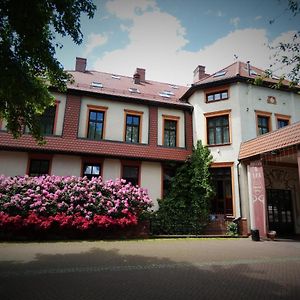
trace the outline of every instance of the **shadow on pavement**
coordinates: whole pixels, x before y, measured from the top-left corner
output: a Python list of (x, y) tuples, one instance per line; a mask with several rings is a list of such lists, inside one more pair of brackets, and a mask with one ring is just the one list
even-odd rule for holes
[[(275, 264), (265, 263), (218, 264), (176, 263), (166, 258), (147, 257), (136, 255), (120, 255), (119, 249), (107, 250), (92, 247), (89, 251), (75, 254), (57, 254), (51, 255), (37, 254), (36, 259), (30, 262), (24, 263), (10, 261), (0, 263), (0, 299), (28, 299), (32, 300), (39, 299), (86, 299), (90, 300), (115, 299), (203, 299), (300, 299), (299, 274), (299, 263), (279, 263)], [(288, 267), (288, 272), (284, 269)]]

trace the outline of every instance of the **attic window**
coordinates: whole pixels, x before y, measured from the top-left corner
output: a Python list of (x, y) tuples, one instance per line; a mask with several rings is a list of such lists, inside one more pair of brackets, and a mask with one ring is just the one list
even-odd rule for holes
[(120, 80), (122, 78), (120, 76), (116, 75), (113, 74), (111, 77), (112, 79), (116, 79)]
[(175, 89), (179, 89), (179, 87), (175, 85), (171, 85), (171, 88)]
[(134, 93), (138, 93), (139, 95), (140, 91), (136, 88), (129, 88), (129, 90), (128, 88), (129, 92)]
[(103, 88), (103, 84), (99, 82), (92, 82), (91, 85), (92, 87), (99, 88)]
[(227, 72), (227, 70), (224, 70), (220, 71), (214, 74), (213, 77), (217, 77), (224, 76)]

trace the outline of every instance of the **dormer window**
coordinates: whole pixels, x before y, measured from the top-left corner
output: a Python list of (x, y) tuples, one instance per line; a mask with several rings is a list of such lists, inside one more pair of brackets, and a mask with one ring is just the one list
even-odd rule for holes
[(140, 91), (136, 88), (129, 88), (129, 90), (128, 88), (129, 92), (133, 93), (137, 93), (140, 94)]
[(103, 88), (103, 84), (99, 82), (92, 82), (91, 85), (92, 87), (99, 88)]

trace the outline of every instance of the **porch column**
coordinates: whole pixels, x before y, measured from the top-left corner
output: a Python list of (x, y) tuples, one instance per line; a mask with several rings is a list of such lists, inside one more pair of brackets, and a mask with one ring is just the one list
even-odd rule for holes
[(250, 187), (251, 191), (250, 196), (251, 194), (250, 204), (252, 207), (252, 215), (253, 213), (252, 220), (251, 229), (258, 229), (261, 236), (266, 236), (266, 193), (264, 177), (263, 166), (261, 160), (251, 161), (249, 166), (250, 172), (250, 182), (251, 180)]

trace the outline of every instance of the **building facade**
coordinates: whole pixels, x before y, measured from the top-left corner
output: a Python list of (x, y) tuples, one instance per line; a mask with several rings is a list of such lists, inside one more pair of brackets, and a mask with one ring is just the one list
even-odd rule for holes
[(147, 189), (154, 202), (154, 209), (158, 208), (156, 199), (161, 198), (168, 185), (168, 174), (170, 166), (183, 163), (192, 150), (192, 106), (186, 102), (178, 100), (188, 88), (145, 80), (145, 69), (138, 69), (132, 78), (128, 77), (86, 70), (86, 59), (77, 58), (75, 71), (70, 72), (73, 76), (74, 82), (68, 85), (67, 94), (62, 94), (52, 91), (56, 101), (55, 105), (47, 110), (43, 116), (41, 122), (46, 141), (45, 145), (39, 146), (26, 129), (24, 135), (19, 139), (15, 139), (6, 131), (5, 122), (1, 122), (0, 143), (0, 173), (9, 176), (23, 175), (27, 174), (32, 176), (47, 174), (66, 176), (70, 175), (91, 177), (101, 175), (104, 180), (120, 178), (126, 179)]
[(259, 210), (256, 221), (252, 200), (254, 182), (251, 178), (254, 165), (255, 153), (246, 157), (240, 155), (240, 146), (256, 138), (267, 136), (278, 129), (300, 121), (300, 101), (299, 88), (288, 89), (288, 82), (283, 81), (281, 86), (275, 89), (273, 85), (278, 84), (278, 77), (264, 78), (259, 86), (255, 84), (255, 79), (264, 72), (248, 63), (237, 62), (211, 75), (205, 74), (205, 67), (199, 65), (194, 72), (194, 83), (190, 88), (147, 80), (145, 69), (138, 68), (132, 77), (86, 70), (86, 59), (77, 58), (75, 70), (68, 72), (74, 77), (74, 82), (68, 85), (67, 93), (63, 94), (52, 91), (56, 101), (54, 106), (48, 109), (41, 119), (42, 129), (46, 137), (46, 145), (39, 146), (26, 129), (23, 136), (16, 140), (6, 131), (5, 122), (0, 122), (0, 174), (11, 176), (28, 174), (33, 176), (43, 174), (85, 176), (102, 176), (104, 180), (123, 178), (147, 188), (154, 203), (154, 209), (158, 208), (157, 199), (162, 198), (169, 187), (169, 179), (174, 175), (174, 171), (191, 153), (193, 145), (199, 140), (209, 147), (214, 159), (211, 169), (216, 194), (211, 204), (212, 213), (219, 216), (242, 217), (248, 220), (249, 229), (257, 226), (264, 235), (269, 229), (270, 218), (267, 212), (268, 201), (272, 203), (274, 197), (285, 197), (280, 194), (290, 194), (292, 209), (284, 214), (291, 214), (293, 222), (293, 233), (300, 233), (299, 179), (297, 171), (298, 165), (297, 159), (277, 167), (285, 168), (295, 182), (295, 188), (290, 192), (284, 192), (279, 180), (278, 184), (270, 183), (270, 178), (275, 174), (269, 166), (265, 166), (263, 176), (269, 187), (263, 190), (264, 198), (264, 214)]
[[(187, 100), (194, 108), (193, 113), (193, 137), (194, 143), (200, 139), (207, 145), (213, 154), (212, 175), (214, 180), (216, 195), (212, 203), (212, 213), (247, 218), (250, 228), (259, 227), (262, 235), (266, 235), (268, 228), (267, 212), (263, 213), (264, 219), (257, 217), (261, 220), (254, 223), (255, 215), (251, 202), (252, 196), (251, 191), (253, 182), (249, 170), (249, 165), (239, 156), (241, 143), (270, 134), (273, 131), (300, 121), (300, 101), (299, 88), (289, 89), (287, 80), (283, 82), (281, 87), (275, 89), (274, 85), (279, 82), (277, 77), (266, 78), (257, 86), (254, 81), (264, 71), (252, 66), (248, 63), (237, 62), (211, 75), (207, 75), (203, 66), (198, 66), (194, 73), (195, 77), (195, 82), (182, 98)], [(290, 173), (296, 183), (295, 194), (292, 198), (293, 206), (293, 220), (298, 220), (293, 227), (293, 233), (300, 233), (300, 212), (298, 208), (299, 199), (296, 195), (299, 188), (299, 180), (297, 172), (297, 159), (284, 167), (291, 167)], [(277, 195), (282, 192), (282, 187), (273, 180), (271, 189), (263, 190), (265, 206)], [(265, 167), (265, 176), (270, 178), (269, 173), (269, 168)], [(258, 224), (263, 221), (264, 227)]]

